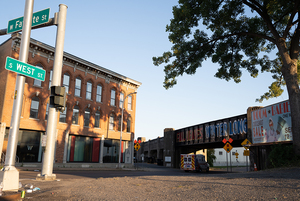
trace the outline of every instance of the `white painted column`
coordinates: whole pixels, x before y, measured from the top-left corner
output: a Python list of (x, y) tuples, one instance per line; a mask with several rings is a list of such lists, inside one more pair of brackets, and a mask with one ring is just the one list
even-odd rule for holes
[(63, 163), (67, 163), (67, 157), (68, 149), (69, 135), (69, 130), (66, 130), (65, 133), (65, 139), (64, 148)]

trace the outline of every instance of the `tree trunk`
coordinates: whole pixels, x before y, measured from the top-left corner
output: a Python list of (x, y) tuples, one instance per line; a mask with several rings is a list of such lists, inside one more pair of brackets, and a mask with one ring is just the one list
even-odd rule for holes
[(286, 84), (289, 97), (289, 101), (290, 105), (291, 113), (292, 128), (293, 142), (294, 153), (299, 156), (300, 156), (300, 95), (299, 84), (297, 78), (297, 60), (286, 59), (290, 61), (286, 63), (288, 64), (284, 64), (282, 70), (283, 74)]

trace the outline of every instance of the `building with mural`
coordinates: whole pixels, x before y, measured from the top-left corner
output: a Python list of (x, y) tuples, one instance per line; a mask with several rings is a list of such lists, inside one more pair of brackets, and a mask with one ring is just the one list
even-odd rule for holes
[[(61, 82), (61, 86), (65, 86), (67, 93), (67, 98), (65, 110), (58, 113), (56, 140), (55, 163), (118, 163), (119, 151), (121, 146), (121, 162), (128, 163), (132, 163), (133, 141), (135, 129), (136, 97), (134, 93), (141, 86), (140, 82), (127, 77), (68, 53), (64, 52)], [(43, 150), (41, 143), (45, 133), (47, 122), (49, 103), (50, 89), (52, 78), (53, 59), (55, 48), (31, 38), (30, 42), (28, 64), (44, 69), (47, 73), (44, 82), (26, 76), (17, 149), (17, 159), (20, 163), (33, 162), (41, 162)], [(2, 130), (5, 134), (3, 148), (4, 152), (8, 137), (15, 91), (16, 73), (5, 69), (6, 56), (13, 58), (18, 59), (19, 55), (21, 35), (18, 33), (13, 35), (9, 39), (0, 45), (0, 121)], [(122, 144), (120, 146), (120, 131), (121, 123), (123, 124)], [(122, 106), (124, 106), (124, 115), (123, 122), (121, 122), (121, 117)]]

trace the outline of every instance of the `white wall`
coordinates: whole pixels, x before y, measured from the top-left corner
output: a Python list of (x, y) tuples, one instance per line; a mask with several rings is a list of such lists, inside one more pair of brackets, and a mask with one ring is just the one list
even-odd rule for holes
[[(238, 147), (240, 148), (233, 148), (230, 153), (228, 153), (222, 148), (215, 149), (215, 152), (216, 160), (214, 160), (214, 166), (227, 166), (226, 154), (228, 154), (228, 166), (230, 166), (230, 154), (231, 156), (231, 165), (234, 166), (246, 166), (246, 157), (248, 157), (248, 166), (250, 162), (248, 156), (244, 156), (243, 153), (245, 149), (242, 147)], [(236, 155), (233, 154), (237, 152), (239, 154), (237, 159), (236, 160)]]

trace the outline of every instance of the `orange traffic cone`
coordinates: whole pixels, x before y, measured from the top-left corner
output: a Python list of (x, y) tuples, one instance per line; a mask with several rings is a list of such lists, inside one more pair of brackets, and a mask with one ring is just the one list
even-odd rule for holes
[(254, 171), (257, 171), (257, 167), (255, 162), (254, 165)]

